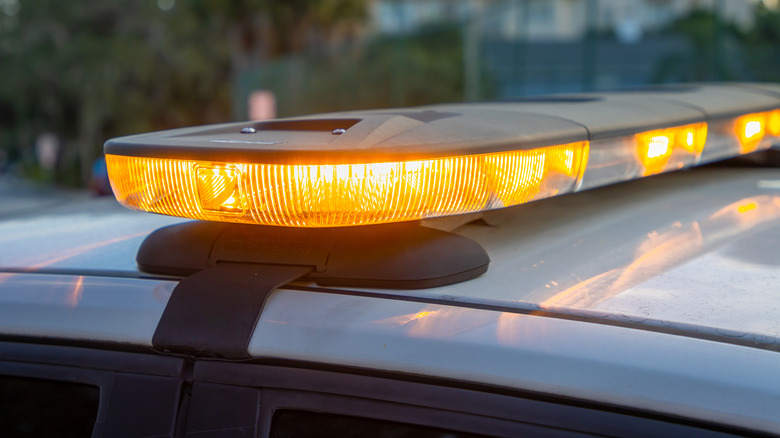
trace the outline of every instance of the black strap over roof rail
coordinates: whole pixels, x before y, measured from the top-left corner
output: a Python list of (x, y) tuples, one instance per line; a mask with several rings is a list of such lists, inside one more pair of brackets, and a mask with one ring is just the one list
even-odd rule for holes
[(410, 223), (327, 229), (293, 228), (207, 222), (189, 222), (159, 229), (148, 236), (139, 249), (137, 261), (141, 270), (158, 274), (187, 275), (175, 288), (152, 340), (153, 346), (158, 350), (233, 358), (248, 357), (247, 347), (267, 297), (277, 288), (297, 280), (310, 280), (322, 285), (406, 289), (437, 287), (473, 279), (487, 271), (489, 259), (484, 249), (476, 242), (460, 236)]
[(297, 266), (277, 266), (237, 263), (221, 263), (183, 279), (174, 290), (153, 336), (152, 343), (157, 350), (234, 358), (248, 357), (247, 349), (257, 321), (267, 298), (274, 289), (307, 274), (312, 268)]

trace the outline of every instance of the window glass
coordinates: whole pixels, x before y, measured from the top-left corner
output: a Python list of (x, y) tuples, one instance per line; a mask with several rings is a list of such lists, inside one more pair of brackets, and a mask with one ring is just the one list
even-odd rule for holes
[(337, 436), (343, 438), (360, 438), (368, 436), (382, 438), (475, 438), (484, 436), (429, 427), (382, 420), (324, 413), (290, 410), (280, 410), (275, 412), (273, 417), (270, 438), (295, 438), (304, 437), (309, 438), (332, 437)]
[(52, 436), (61, 437), (90, 437), (97, 417), (99, 402), (99, 387), (74, 383), (4, 376), (0, 376), (0, 429), (2, 436), (7, 438)]

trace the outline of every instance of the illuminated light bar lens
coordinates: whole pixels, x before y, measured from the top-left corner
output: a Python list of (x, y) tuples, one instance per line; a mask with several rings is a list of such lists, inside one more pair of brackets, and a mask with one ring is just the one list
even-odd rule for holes
[(703, 152), (701, 162), (705, 163), (749, 153), (757, 150), (769, 148), (771, 144), (771, 137), (767, 136), (772, 124), (772, 112), (751, 113), (743, 116), (711, 122), (706, 147)]
[(765, 127), (768, 113), (755, 113), (742, 116), (737, 118), (734, 125), (734, 129), (741, 148), (740, 152), (744, 154), (755, 151), (758, 147), (766, 132)]
[[(681, 168), (687, 165), (697, 162), (704, 148), (707, 127), (706, 123), (700, 123), (679, 127), (645, 132), (636, 135), (637, 149), (639, 159), (644, 169), (641, 176), (646, 176)], [(677, 160), (670, 160), (676, 152)]]
[(644, 168), (642, 176), (645, 176), (660, 173), (665, 169), (673, 150), (675, 135), (671, 130), (659, 130), (637, 135), (637, 147), (639, 160)]
[(635, 135), (595, 141), (591, 142), (588, 163), (579, 190), (587, 189), (678, 169), (698, 163), (704, 149), (707, 136), (707, 124), (703, 122), (688, 125), (642, 132)]
[(587, 141), (528, 150), (396, 162), (324, 165), (237, 163), (226, 163), (105, 155), (112, 186), (119, 202), (130, 208), (164, 214), (198, 219), (286, 226), (329, 227), (397, 222), (480, 211), (515, 205), (572, 191), (582, 174), (588, 153)]
[(767, 134), (771, 135), (775, 137), (780, 137), (780, 109), (776, 109), (768, 113), (767, 118), (767, 129), (766, 127)]
[(239, 172), (234, 166), (228, 166), (215, 164), (213, 165), (200, 165), (195, 168), (197, 192), (199, 203), (202, 209), (206, 211), (238, 214), (243, 213), (244, 209), (245, 199), (242, 193), (240, 181)]

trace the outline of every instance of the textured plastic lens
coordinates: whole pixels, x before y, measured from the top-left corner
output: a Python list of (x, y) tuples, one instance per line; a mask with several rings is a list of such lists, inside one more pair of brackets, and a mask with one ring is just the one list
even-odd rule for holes
[(780, 109), (777, 109), (770, 112), (767, 117), (767, 132), (768, 134), (776, 137), (780, 137)]
[(196, 183), (200, 205), (204, 210), (214, 212), (239, 213), (243, 211), (244, 198), (241, 190), (239, 174), (238, 170), (233, 166), (211, 165), (201, 165), (196, 168)]
[[(696, 161), (701, 154), (705, 143), (707, 126), (706, 122), (678, 127), (645, 132), (636, 135), (638, 158), (643, 167), (642, 176), (653, 175), (664, 171), (677, 169)], [(670, 160), (675, 152), (678, 160)]]
[(642, 132), (634, 135), (596, 140), (589, 144), (588, 162), (578, 190), (582, 190), (683, 168), (697, 164), (701, 157), (707, 137), (707, 124), (703, 122), (693, 124)]
[(649, 175), (659, 173), (663, 171), (671, 155), (674, 142), (674, 134), (669, 130), (659, 131), (637, 135), (638, 156), (644, 168), (643, 175)]
[(765, 126), (767, 117), (767, 113), (755, 113), (739, 117), (735, 122), (735, 132), (741, 147), (741, 153), (748, 153), (756, 150), (765, 134)]
[(588, 150), (586, 141), (523, 151), (515, 151), (411, 161), (328, 165), (235, 163), (222, 163), (108, 155), (106, 159), (113, 189), (118, 200), (127, 207), (164, 214), (201, 219), (288, 226), (325, 227), (385, 223), (460, 214), (510, 206), (571, 191), (582, 173)]
[(696, 124), (688, 125), (675, 129), (676, 134), (675, 139), (675, 146), (695, 155), (697, 158), (700, 157), (705, 146), (707, 135), (707, 123), (698, 123)]

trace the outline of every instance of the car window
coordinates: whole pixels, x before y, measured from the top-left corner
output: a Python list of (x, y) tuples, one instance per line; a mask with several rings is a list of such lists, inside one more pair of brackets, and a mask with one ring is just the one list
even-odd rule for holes
[(280, 410), (275, 413), (272, 422), (270, 438), (320, 438), (338, 436), (345, 438), (371, 436), (381, 438), (473, 438), (486, 436), (445, 430), (436, 428), (368, 418), (364, 418), (326, 413), (292, 410)]
[(98, 413), (100, 391), (98, 387), (79, 383), (5, 376), (0, 376), (0, 429), (4, 438), (49, 436), (68, 437), (91, 437)]

